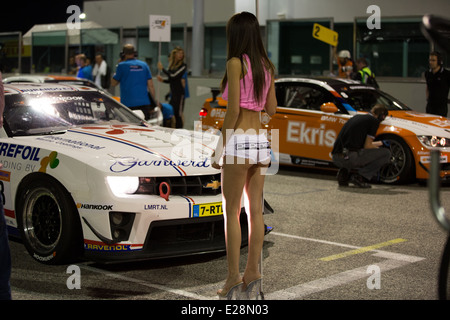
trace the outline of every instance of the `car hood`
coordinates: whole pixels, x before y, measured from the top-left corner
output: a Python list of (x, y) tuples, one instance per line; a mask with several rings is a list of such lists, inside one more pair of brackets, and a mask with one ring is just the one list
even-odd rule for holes
[(96, 125), (73, 128), (62, 134), (33, 137), (27, 137), (27, 139), (34, 139), (39, 146), (83, 162), (92, 167), (110, 174), (141, 176), (175, 176), (200, 175), (219, 172), (211, 166), (210, 157), (216, 146), (218, 137), (212, 135), (186, 130), (157, 127), (145, 127), (129, 125)]
[(425, 113), (422, 113), (410, 110), (404, 111), (389, 111), (389, 115), (393, 117), (389, 117), (381, 123), (386, 126), (399, 127), (408, 130), (417, 135), (433, 135), (448, 138), (450, 138), (450, 120), (446, 118)]

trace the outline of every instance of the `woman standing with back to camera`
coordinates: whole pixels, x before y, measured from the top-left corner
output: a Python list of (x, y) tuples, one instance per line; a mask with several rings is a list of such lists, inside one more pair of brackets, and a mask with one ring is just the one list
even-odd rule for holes
[[(224, 287), (217, 292), (220, 298), (230, 299), (244, 293), (247, 297), (261, 286), (261, 276), (259, 265), (264, 238), (263, 201), (264, 171), (270, 162), (270, 145), (261, 124), (261, 111), (265, 110), (271, 117), (275, 113), (277, 104), (274, 85), (274, 67), (268, 57), (262, 42), (259, 24), (255, 15), (243, 11), (231, 17), (227, 24), (227, 59), (226, 72), (222, 81), (222, 96), (228, 103), (223, 125), (221, 138), (213, 155), (213, 168), (222, 169), (222, 188), (228, 272)], [(248, 260), (243, 276), (240, 275), (239, 266), (241, 239), (241, 231), (239, 219), (243, 192), (249, 224)]]

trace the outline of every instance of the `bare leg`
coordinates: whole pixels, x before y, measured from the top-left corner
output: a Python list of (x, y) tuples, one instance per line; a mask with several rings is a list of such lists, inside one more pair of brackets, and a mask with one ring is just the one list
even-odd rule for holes
[(240, 164), (224, 164), (222, 172), (222, 190), (225, 227), (225, 233), (227, 256), (228, 272), (227, 279), (223, 288), (224, 291), (226, 292), (234, 285), (242, 280), (239, 271), (239, 264), (241, 240), (241, 229), (239, 219), (241, 204), (241, 199), (246, 179), (248, 165)]
[(243, 278), (245, 281), (245, 285), (252, 281), (261, 277), (259, 266), (264, 239), (264, 221), (262, 213), (263, 207), (262, 209), (264, 182), (265, 176), (261, 174), (261, 167), (254, 165), (249, 170), (247, 176), (244, 193), (245, 197), (246, 212), (248, 213), (249, 229), (249, 235), (248, 258), (246, 267)]

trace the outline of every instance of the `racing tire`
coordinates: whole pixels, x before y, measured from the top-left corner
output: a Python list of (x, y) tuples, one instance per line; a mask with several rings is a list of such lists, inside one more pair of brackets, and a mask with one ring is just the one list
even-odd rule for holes
[(67, 190), (57, 181), (44, 175), (40, 175), (26, 182), (19, 192), (17, 200), (17, 204), (16, 219), (23, 243), (31, 256), (36, 260), (42, 263), (52, 265), (69, 263), (82, 254), (83, 247), (81, 224), (75, 204)]
[(382, 137), (382, 140), (387, 140), (390, 144), (389, 148), (391, 152), (391, 157), (389, 163), (383, 166), (380, 170), (380, 174), (379, 178), (381, 182), (385, 183), (390, 184), (398, 183), (399, 184), (411, 182), (415, 178), (414, 171), (414, 161), (413, 156), (409, 147), (404, 141), (404, 140), (396, 136), (391, 135)]

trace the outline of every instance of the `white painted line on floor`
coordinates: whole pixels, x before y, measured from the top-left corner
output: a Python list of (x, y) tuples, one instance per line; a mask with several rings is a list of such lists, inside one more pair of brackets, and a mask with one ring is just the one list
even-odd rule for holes
[[(269, 300), (291, 300), (303, 298), (311, 294), (319, 292), (354, 281), (366, 278), (367, 279), (370, 275), (367, 270), (371, 266), (360, 267), (308, 282), (270, 293), (265, 293), (265, 298)], [(381, 272), (383, 272), (405, 266), (425, 259), (426, 258), (417, 257), (403, 254), (399, 254), (380, 250), (373, 250), (375, 254), (372, 255), (374, 256), (388, 259), (385, 261), (375, 263), (380, 269)], [(322, 240), (296, 236), (275, 232), (271, 232), (270, 235), (281, 236), (294, 239), (310, 241), (355, 249), (360, 249), (360, 247), (339, 243)]]
[[(327, 290), (337, 286), (344, 285), (353, 281), (363, 279), (367, 279), (370, 275), (367, 271), (370, 266), (364, 266), (322, 278), (274, 292), (265, 294), (265, 298), (269, 300), (289, 300), (300, 299), (312, 294)], [(376, 264), (382, 272), (401, 267), (410, 263), (409, 262), (390, 259)]]
[(150, 283), (146, 281), (125, 276), (115, 273), (108, 272), (97, 268), (88, 266), (81, 264), (80, 268), (93, 272), (100, 273), (106, 276), (117, 279), (134, 283), (151, 288), (172, 293), (178, 295), (183, 296), (189, 298), (201, 300), (209, 300), (212, 298), (185, 291), (186, 290), (175, 289), (165, 286), (157, 284)]
[[(367, 271), (370, 266), (363, 266), (301, 284), (296, 285), (288, 288), (269, 293), (265, 292), (265, 299), (270, 300), (286, 300), (301, 299), (309, 295), (330, 289), (334, 287), (344, 285), (350, 282), (370, 277)], [(186, 290), (175, 289), (162, 285), (150, 283), (146, 281), (125, 276), (115, 273), (105, 271), (101, 269), (80, 264), (80, 268), (104, 275), (113, 278), (134, 283), (151, 288), (163, 291), (193, 299), (204, 300), (213, 300), (218, 298), (214, 293), (220, 286), (223, 282), (217, 283), (213, 283), (202, 286), (191, 287)], [(395, 253), (374, 249), (373, 256), (386, 259), (385, 261), (377, 262), (376, 264), (382, 272), (398, 268), (423, 260), (424, 258), (402, 254)], [(270, 235), (284, 237), (293, 239), (313, 242), (354, 249), (359, 249), (362, 247), (340, 243), (318, 239), (308, 238), (276, 232), (271, 232)], [(207, 293), (206, 295), (198, 294), (193, 292)], [(151, 299), (150, 294), (147, 298)]]
[(304, 240), (308, 241), (321, 243), (324, 244), (328, 244), (330, 245), (343, 247), (357, 249), (361, 247), (351, 245), (334, 242), (323, 240), (311, 238), (304, 237), (293, 235), (286, 234), (272, 231), (269, 235), (273, 235), (291, 238), (300, 240)]

